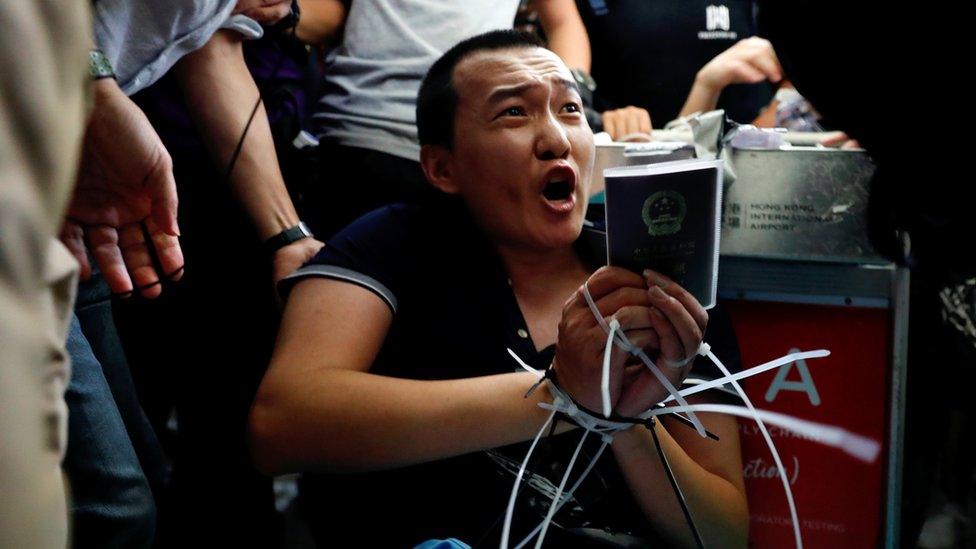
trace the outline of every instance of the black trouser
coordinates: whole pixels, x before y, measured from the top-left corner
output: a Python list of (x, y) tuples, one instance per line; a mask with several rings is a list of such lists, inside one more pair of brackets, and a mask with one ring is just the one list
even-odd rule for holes
[(418, 162), (370, 149), (351, 147), (323, 142), (320, 146), (318, 173), (314, 180), (304, 192), (301, 215), (319, 239), (326, 240), (362, 215), (382, 206), (400, 202), (415, 202), (421, 200), (435, 192), (425, 177)]
[[(150, 96), (140, 100), (172, 156), (179, 197), (179, 224), (186, 267), (182, 280), (176, 283), (164, 282), (162, 296), (150, 301), (137, 296), (114, 303), (117, 323), (145, 410), (173, 463), (171, 484), (161, 504), (157, 531), (161, 545), (177, 547), (275, 547), (280, 539), (280, 520), (273, 506), (272, 480), (258, 472), (252, 464), (247, 445), (247, 420), (250, 406), (270, 357), (279, 318), (273, 295), (270, 257), (262, 248), (260, 238), (223, 179), (223, 170), (216, 168), (200, 144), (190, 138), (193, 128), (181, 125), (170, 104), (152, 102), (163, 100)], [(167, 429), (174, 410), (177, 430)]]

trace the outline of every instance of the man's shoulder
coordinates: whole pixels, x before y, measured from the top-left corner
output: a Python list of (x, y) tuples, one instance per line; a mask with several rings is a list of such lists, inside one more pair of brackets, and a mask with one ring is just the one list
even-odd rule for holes
[(328, 242), (337, 245), (353, 243), (358, 245), (369, 244), (375, 245), (402, 246), (416, 240), (421, 241), (429, 238), (430, 234), (437, 231), (437, 212), (427, 205), (398, 203), (384, 206), (364, 214), (334, 236)]
[(322, 253), (316, 259), (329, 262), (356, 260), (365, 260), (399, 270), (421, 263), (431, 266), (436, 266), (454, 255), (452, 251), (464, 246), (465, 236), (471, 232), (471, 220), (466, 217), (463, 207), (450, 201), (431, 200), (420, 204), (410, 204), (402, 203), (384, 206), (363, 215), (328, 241)]

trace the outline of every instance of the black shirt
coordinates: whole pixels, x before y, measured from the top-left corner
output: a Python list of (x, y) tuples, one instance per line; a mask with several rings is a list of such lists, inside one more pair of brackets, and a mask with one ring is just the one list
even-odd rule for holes
[[(286, 288), (302, 278), (325, 277), (347, 281), (372, 291), (387, 303), (395, 317), (371, 372), (396, 377), (428, 380), (465, 378), (521, 371), (505, 349), (510, 348), (532, 366), (545, 369), (554, 357), (554, 346), (537, 352), (499, 258), (459, 203), (447, 201), (441, 204), (387, 206), (366, 215), (332, 239), (320, 253), (284, 282)], [(388, 471), (341, 475), (305, 475), (302, 482), (302, 503), (319, 543), (340, 546), (362, 543), (385, 547), (410, 547), (426, 539), (455, 537), (473, 545), (479, 542), (497, 545), (508, 497), (528, 442)], [(615, 535), (618, 545), (630, 541), (629, 534), (645, 541), (653, 537), (616, 466), (609, 449), (576, 494), (575, 501), (558, 512), (546, 541), (577, 547), (593, 543), (593, 536)], [(546, 516), (549, 500), (582, 433), (578, 430), (544, 439), (535, 453), (532, 479), (523, 490), (517, 504), (512, 543), (516, 543)], [(738, 369), (740, 355), (727, 319), (709, 325), (709, 341), (731, 368)], [(597, 266), (606, 253), (589, 245), (603, 240), (586, 230), (577, 245), (581, 257)], [(600, 444), (592, 435), (574, 469), (578, 475)], [(711, 379), (720, 376), (708, 363), (696, 363), (691, 378)]]
[[(589, 35), (592, 52), (592, 74), (597, 84), (595, 106), (599, 110), (635, 105), (649, 110), (654, 127), (661, 127), (678, 116), (692, 86), (696, 73), (713, 58), (740, 40), (756, 34), (753, 0), (576, 0), (579, 10)], [(751, 123), (774, 96), (772, 87), (769, 83), (729, 85), (721, 94), (718, 105), (732, 119), (741, 123)]]

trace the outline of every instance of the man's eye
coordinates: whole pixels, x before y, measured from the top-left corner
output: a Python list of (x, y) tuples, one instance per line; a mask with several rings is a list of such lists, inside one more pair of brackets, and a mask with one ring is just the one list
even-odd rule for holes
[(525, 116), (525, 111), (522, 107), (515, 106), (504, 109), (497, 117), (512, 117)]
[(570, 113), (581, 113), (581, 106), (576, 103), (571, 102), (563, 106), (563, 111)]

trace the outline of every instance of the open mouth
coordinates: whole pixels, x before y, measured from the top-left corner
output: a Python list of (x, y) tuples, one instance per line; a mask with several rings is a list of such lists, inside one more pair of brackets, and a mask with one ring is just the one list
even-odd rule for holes
[(544, 187), (542, 193), (547, 200), (554, 201), (562, 201), (568, 199), (572, 194), (572, 185), (570, 181), (566, 179), (560, 180), (550, 180)]
[(541, 184), (540, 194), (546, 208), (559, 215), (563, 215), (573, 211), (576, 206), (576, 174), (572, 167), (564, 163), (560, 163), (549, 170)]

